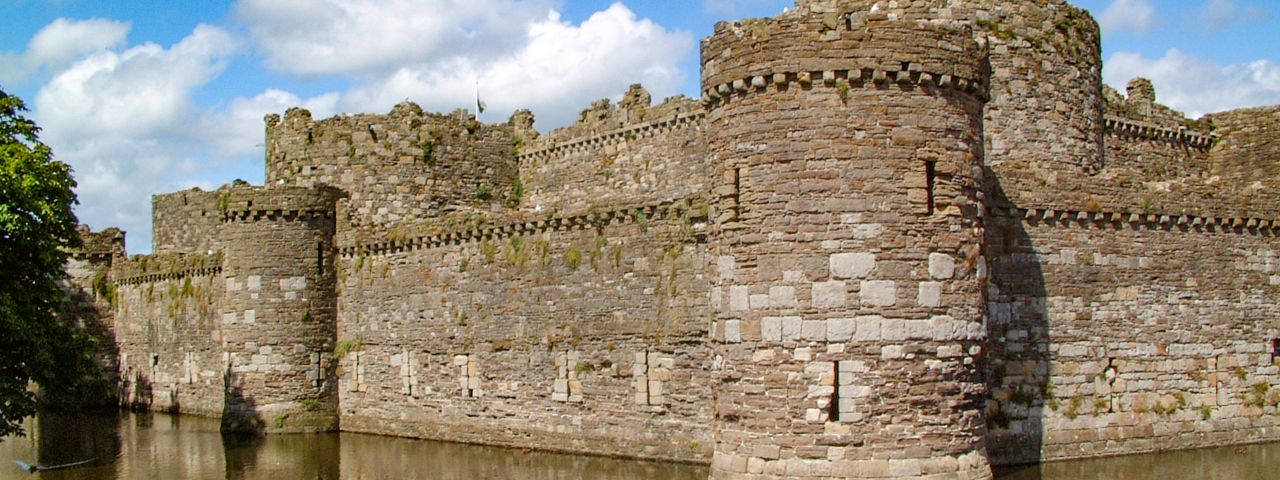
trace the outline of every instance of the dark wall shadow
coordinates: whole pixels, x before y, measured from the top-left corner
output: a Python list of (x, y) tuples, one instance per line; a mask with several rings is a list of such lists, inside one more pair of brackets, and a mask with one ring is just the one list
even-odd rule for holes
[(1035, 219), (1024, 220), (1023, 213), (1007, 197), (1000, 177), (990, 168), (984, 168), (989, 210), (985, 225), (986, 233), (984, 250), (988, 265), (986, 330), (987, 336), (985, 380), (988, 393), (986, 412), (988, 454), (998, 474), (1011, 470), (1010, 466), (1041, 463), (1044, 432), (1042, 417), (1053, 398), (1049, 381), (1050, 347), (1051, 342), (1046, 303), (1047, 293), (1045, 276), (1037, 257), (1035, 240), (1028, 228), (1039, 224)]
[(224, 369), (224, 402), (221, 420), (221, 430), (226, 433), (261, 435), (265, 433), (265, 422), (258, 412), (256, 406), (256, 402), (245, 394), (239, 376), (233, 372), (230, 363)]
[(89, 461), (88, 466), (111, 466), (121, 453), (123, 443), (120, 430), (120, 412), (79, 412), (62, 410), (56, 411), (43, 410), (33, 419), (31, 432), (36, 448), (35, 463), (44, 467), (72, 464)]

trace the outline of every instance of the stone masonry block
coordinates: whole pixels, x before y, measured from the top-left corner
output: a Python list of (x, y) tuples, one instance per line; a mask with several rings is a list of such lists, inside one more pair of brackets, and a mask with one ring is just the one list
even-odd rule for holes
[(771, 305), (776, 308), (791, 308), (796, 307), (795, 288), (790, 286), (774, 286), (769, 288), (769, 301)]
[(781, 317), (782, 329), (782, 333), (781, 331), (783, 341), (794, 341), (800, 339), (802, 322), (800, 317)]
[(732, 281), (735, 275), (736, 267), (735, 257), (731, 256), (721, 256), (717, 258), (717, 268), (720, 281)]
[(917, 302), (920, 306), (929, 307), (937, 307), (941, 306), (941, 296), (942, 284), (939, 282), (922, 282), (919, 286)]
[(856, 321), (852, 318), (837, 318), (827, 320), (827, 340), (836, 342), (847, 341), (853, 338), (854, 333), (856, 329)]
[(804, 340), (813, 341), (826, 341), (826, 322), (822, 320), (805, 320), (802, 325), (802, 336)]
[(860, 292), (860, 297), (863, 304), (870, 306), (884, 307), (896, 305), (896, 286), (893, 281), (885, 280), (877, 280), (875, 281), (863, 281)]
[(882, 324), (885, 320), (879, 316), (863, 316), (855, 318), (856, 328), (854, 336), (854, 341), (876, 341), (882, 339)]
[(782, 319), (779, 317), (765, 317), (761, 319), (761, 335), (763, 341), (779, 342), (782, 341)]
[(872, 253), (861, 252), (857, 253), (843, 253), (831, 255), (829, 259), (829, 267), (832, 276), (836, 278), (848, 279), (849, 278), (865, 278), (874, 270), (876, 263), (876, 256)]
[(729, 309), (732, 311), (744, 311), (749, 309), (749, 287), (745, 286), (731, 286), (729, 289)]
[(955, 271), (955, 259), (949, 255), (938, 253), (931, 253), (929, 256), (929, 267), (930, 277), (936, 279), (948, 279), (953, 278)]
[(813, 284), (812, 291), (812, 303), (814, 308), (837, 308), (845, 306), (846, 302), (846, 283), (842, 281), (830, 281), (828, 282), (818, 282)]
[(727, 343), (737, 343), (742, 341), (741, 332), (741, 320), (728, 320), (725, 322), (724, 333), (724, 341)]

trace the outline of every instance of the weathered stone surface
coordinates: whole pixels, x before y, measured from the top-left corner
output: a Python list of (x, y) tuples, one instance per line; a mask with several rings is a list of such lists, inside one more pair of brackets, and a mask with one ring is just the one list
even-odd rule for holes
[(617, 104), (598, 100), (572, 125), (542, 135), (526, 110), (502, 125), (482, 124), (464, 112), (429, 114), (406, 102), (390, 112), (315, 120), (300, 108), (267, 119), (267, 188), (236, 184), (214, 192), (190, 190), (155, 197), (153, 255), (125, 259), (122, 232), (81, 233), (88, 241), (69, 263), (68, 301), (76, 321), (108, 341), (101, 357), (118, 375), (123, 404), (225, 417), (231, 429), (300, 430), (334, 428), (390, 435), (711, 463), (713, 478), (988, 478), (993, 464), (1280, 439), (1272, 395), (1259, 387), (1280, 381), (1274, 361), (1280, 284), (1280, 181), (1273, 172), (1280, 121), (1274, 107), (1221, 113), (1195, 121), (1159, 104), (1150, 82), (1136, 80), (1125, 96), (1102, 86), (1097, 24), (1066, 2), (802, 0), (779, 18), (720, 24), (703, 45), (703, 100), (676, 98), (657, 104), (637, 85)]

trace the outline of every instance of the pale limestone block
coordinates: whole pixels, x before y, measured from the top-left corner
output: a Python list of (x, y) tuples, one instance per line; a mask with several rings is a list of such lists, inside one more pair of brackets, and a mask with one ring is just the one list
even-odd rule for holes
[(904, 355), (903, 350), (903, 346), (899, 345), (889, 345), (881, 348), (881, 358), (885, 360), (901, 359)]
[(856, 328), (854, 338), (855, 341), (876, 341), (882, 339), (882, 330), (884, 319), (879, 316), (861, 316), (855, 318)]
[(298, 291), (305, 290), (306, 278), (302, 276), (296, 276), (279, 280), (281, 291)]
[(761, 319), (761, 333), (763, 341), (782, 342), (782, 319), (778, 317), (765, 317)]
[(829, 267), (831, 275), (836, 278), (848, 279), (849, 278), (865, 278), (874, 270), (876, 263), (876, 258), (874, 254), (865, 252), (860, 252), (856, 253), (840, 253), (829, 256)]
[(775, 460), (780, 458), (781, 448), (776, 445), (756, 445), (753, 449), (752, 455), (767, 460)]
[(884, 319), (881, 324), (881, 339), (889, 341), (903, 341), (909, 338), (907, 326), (907, 321), (900, 319)]
[(785, 341), (794, 341), (800, 339), (802, 322), (800, 317), (796, 317), (781, 317), (782, 327), (782, 339)]
[(794, 352), (793, 357), (796, 361), (802, 361), (807, 362), (812, 360), (812, 349), (805, 347), (800, 348), (796, 348)]
[(751, 310), (762, 310), (770, 308), (770, 298), (768, 294), (753, 294), (749, 296), (749, 305)]
[(821, 409), (815, 408), (806, 409), (805, 418), (807, 422), (817, 422), (821, 421)]
[(736, 271), (736, 261), (734, 256), (721, 256), (717, 258), (717, 267), (719, 275), (719, 279), (722, 281), (732, 281)]
[(921, 282), (919, 286), (917, 302), (920, 306), (929, 307), (937, 307), (941, 306), (941, 298), (942, 282)]
[(569, 390), (569, 385), (567, 380), (563, 379), (558, 379), (554, 381), (553, 388), (553, 392), (558, 393), (563, 393), (567, 394)]
[(802, 326), (802, 338), (811, 341), (826, 341), (826, 322), (822, 320), (804, 320)]
[(929, 256), (929, 267), (930, 277), (936, 279), (948, 279), (953, 278), (955, 271), (955, 259), (949, 255), (938, 253), (931, 253)]
[(246, 278), (247, 290), (252, 291), (256, 291), (261, 289), (261, 276), (251, 275)]
[(884, 234), (885, 228), (883, 224), (860, 224), (851, 227), (851, 234), (853, 238), (863, 240), (876, 238)]
[(854, 399), (870, 397), (871, 389), (869, 386), (849, 385), (843, 385), (839, 387), (839, 395), (842, 399), (847, 398)]
[(837, 308), (845, 306), (847, 289), (845, 281), (830, 281), (828, 282), (817, 282), (812, 284), (812, 303), (814, 308)]
[(861, 285), (860, 294), (861, 301), (864, 305), (883, 307), (892, 306), (896, 304), (896, 286), (894, 282), (889, 280), (878, 280), (874, 281), (863, 281)]
[(716, 286), (711, 289), (709, 294), (710, 298), (710, 305), (713, 309), (718, 310), (722, 309), (723, 294), (723, 290), (721, 286)]
[[(870, 369), (866, 362), (861, 360), (847, 360), (845, 361), (840, 361), (838, 367), (841, 373), (866, 373), (870, 371)], [(852, 379), (850, 377), (842, 377), (842, 384), (846, 378)]]
[[(469, 357), (466, 355), (455, 355), (453, 359), (453, 366), (465, 367), (469, 361)], [(465, 370), (463, 370), (464, 374), (465, 376)]]
[(554, 392), (552, 395), (552, 400), (558, 402), (567, 402), (569, 399), (569, 394), (562, 392)]
[(769, 294), (768, 294), (770, 305), (777, 308), (792, 308), (796, 306), (795, 288), (791, 286), (774, 286), (769, 288)]
[(248, 324), (252, 324), (256, 323), (256, 310), (245, 310), (243, 313), (243, 319), (244, 323)]
[(236, 277), (226, 277), (226, 291), (239, 291), (241, 288), (241, 284), (237, 281)]
[(765, 460), (755, 457), (751, 457), (748, 461), (747, 473), (756, 475), (760, 474), (764, 472), (765, 464)]
[(728, 343), (736, 343), (741, 342), (741, 321), (735, 319), (725, 321), (724, 336), (724, 341)]
[(803, 271), (798, 271), (793, 270), (789, 271), (784, 271), (783, 276), (784, 281), (790, 283), (798, 283), (807, 281), (807, 278)]
[(892, 477), (918, 477), (922, 475), (921, 461), (917, 459), (903, 459), (901, 460), (893, 459), (889, 461), (889, 472)]
[(729, 289), (729, 309), (732, 311), (741, 311), (748, 310), (749, 306), (749, 287), (745, 286), (731, 286)]
[(852, 318), (838, 318), (827, 320), (827, 341), (840, 342), (847, 341), (853, 338), (854, 333), (856, 329), (856, 321)]
[(226, 313), (222, 315), (222, 322), (225, 324), (233, 324), (237, 322), (237, 315), (234, 313)]
[(934, 332), (934, 323), (929, 320), (907, 320), (904, 322), (907, 338), (912, 339), (919, 339), (924, 340), (933, 338)]

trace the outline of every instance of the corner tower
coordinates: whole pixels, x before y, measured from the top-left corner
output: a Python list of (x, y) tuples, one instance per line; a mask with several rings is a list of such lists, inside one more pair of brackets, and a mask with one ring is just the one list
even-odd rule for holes
[(720, 24), (702, 45), (704, 101), (708, 103), (708, 144), (717, 166), (717, 221), (711, 244), (717, 251), (713, 344), (717, 357), (713, 479), (818, 478), (929, 478), (983, 479), (992, 477), (984, 447), (983, 386), (979, 366), (982, 344), (981, 184), (983, 113), (987, 80), (986, 56), (969, 28), (913, 21), (879, 11), (868, 6), (855, 10), (803, 8), (772, 19)]
[(224, 247), (223, 274), (226, 282), (221, 329), (226, 366), (223, 429), (231, 431), (278, 432), (325, 431), (337, 428), (336, 388), (331, 360), (336, 334), (336, 286), (333, 240), (335, 232), (335, 208), (340, 192), (327, 188), (271, 188), (232, 186), (219, 192), (218, 206), (223, 216), (222, 240)]

